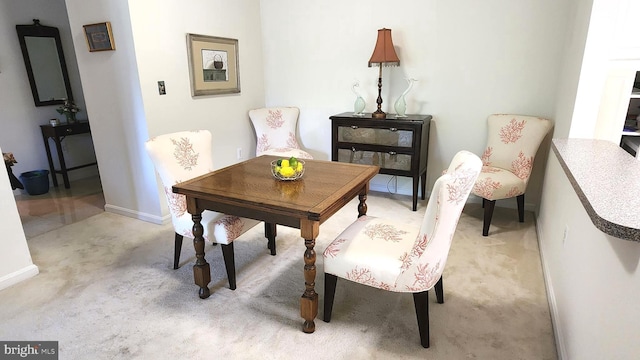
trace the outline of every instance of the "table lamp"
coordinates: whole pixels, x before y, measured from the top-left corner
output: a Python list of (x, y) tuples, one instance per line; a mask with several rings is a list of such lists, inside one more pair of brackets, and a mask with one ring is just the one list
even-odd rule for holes
[(391, 29), (382, 28), (378, 30), (378, 35), (376, 44), (372, 55), (367, 65), (371, 67), (375, 65), (379, 66), (378, 91), (377, 106), (377, 110), (372, 114), (372, 118), (382, 119), (386, 118), (386, 114), (381, 109), (381, 105), (383, 101), (381, 96), (382, 82), (382, 66), (400, 66), (400, 61), (396, 53), (392, 42)]

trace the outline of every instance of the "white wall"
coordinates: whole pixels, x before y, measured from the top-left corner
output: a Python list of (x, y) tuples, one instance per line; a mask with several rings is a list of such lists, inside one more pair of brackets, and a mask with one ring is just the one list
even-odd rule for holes
[[(537, 220), (538, 237), (559, 355), (561, 359), (635, 359), (640, 351), (635, 335), (640, 329), (637, 320), (639, 313), (634, 303), (640, 292), (638, 266), (640, 247), (638, 243), (617, 239), (606, 235), (594, 227), (553, 153), (547, 163), (539, 214)], [(635, 60), (620, 61), (615, 55), (624, 53), (628, 59), (640, 58), (640, 38), (636, 36), (635, 43), (627, 43), (620, 49), (621, 30), (637, 24), (637, 13), (627, 11), (631, 3), (627, 0), (570, 0), (570, 15), (567, 19), (569, 27), (557, 97), (555, 138), (574, 137), (603, 138), (618, 142), (624, 119), (619, 118), (621, 110), (625, 113), (631, 87), (624, 75), (630, 76), (634, 72), (623, 69)], [(563, 243), (564, 234), (568, 228), (567, 237)]]
[[(365, 2), (332, 0), (323, 1), (269, 0), (262, 3), (265, 84), (267, 105), (295, 105), (301, 108), (299, 129), (302, 144), (320, 159), (330, 159), (330, 115), (345, 111), (352, 111), (355, 98), (350, 88), (355, 78), (360, 81), (360, 89), (367, 103), (366, 112), (374, 111), (376, 107), (378, 69), (366, 67), (376, 42), (377, 28), (390, 27), (401, 66), (383, 69), (383, 111), (393, 112), (393, 103), (406, 87), (405, 77), (410, 76), (419, 80), (407, 97), (407, 113), (433, 114), (428, 164), (428, 189), (458, 150), (467, 149), (480, 155), (486, 143), (486, 116), (492, 113), (521, 113), (553, 118), (561, 55), (566, 30), (567, 1), (547, 0), (512, 1), (508, 0), (477, 1), (399, 0), (392, 3), (379, 0)], [(539, 156), (526, 198), (530, 208), (538, 202), (545, 156)], [(380, 175), (372, 182), (372, 189), (386, 190), (388, 176)], [(411, 194), (411, 179), (399, 178), (399, 192)], [(497, 206), (516, 206), (506, 201)]]
[[(87, 110), (90, 120), (106, 205), (106, 210), (154, 222), (162, 222), (160, 202), (156, 194), (153, 171), (144, 153), (142, 143), (148, 136), (139, 81), (127, 1), (123, 0), (110, 1), (96, 0), (91, 1), (77, 0), (66, 0), (70, 26), (84, 91)], [(116, 51), (88, 52), (82, 25), (105, 21), (111, 21)]]
[[(241, 147), (244, 159), (255, 154), (255, 139), (248, 115), (248, 110), (264, 106), (264, 83), (263, 76), (260, 9), (258, 0), (225, 1), (221, 0), (164, 1), (163, 6), (154, 6), (155, 1), (129, 1), (141, 92), (148, 129), (150, 136), (192, 129), (209, 129), (212, 133), (215, 152), (214, 165), (218, 168), (238, 162), (236, 149)], [(238, 94), (191, 97), (187, 48), (187, 33), (238, 39), (240, 84), (242, 91)], [(165, 81), (167, 95), (158, 95), (157, 81)], [(158, 21), (158, 19), (170, 19), (170, 21)]]
[[(640, 272), (638, 268), (640, 260), (640, 244), (606, 235), (594, 226), (556, 158), (552, 153), (548, 163), (544, 186), (545, 190), (538, 220), (538, 234), (549, 296), (552, 307), (557, 344), (563, 359), (635, 359), (640, 353), (640, 344), (637, 340), (637, 335), (640, 330), (640, 310), (636, 301), (640, 296)], [(569, 231), (566, 240), (561, 240), (566, 227)]]
[(1, 256), (0, 267), (0, 290), (33, 276), (37, 275), (39, 270), (32, 262), (26, 240), (25, 235), (20, 222), (20, 218), (11, 188), (7, 172), (6, 166), (2, 166), (0, 170), (0, 222), (2, 225), (2, 237), (0, 237), (0, 252)]
[[(32, 18), (40, 19), (42, 25), (57, 27), (59, 30), (72, 88), (74, 99), (83, 111), (78, 114), (78, 119), (87, 119), (81, 85), (64, 0), (25, 0), (21, 1), (0, 1), (0, 66), (0, 127), (0, 143), (6, 151), (13, 152), (18, 162), (13, 168), (16, 175), (28, 171), (49, 168), (43, 141), (39, 125), (49, 124), (49, 119), (54, 118), (65, 120), (64, 116), (56, 112), (57, 105), (39, 107), (35, 106), (17, 36), (15, 25), (26, 25), (33, 24)], [(68, 167), (94, 162), (95, 156), (90, 135), (84, 134), (68, 137), (64, 142), (65, 161)], [(98, 175), (97, 167), (88, 167), (69, 172), (71, 180)], [(57, 154), (54, 147), (53, 152), (54, 162), (57, 168)], [(60, 183), (63, 177), (58, 176)]]
[[(239, 146), (246, 155), (255, 142), (247, 113), (249, 109), (262, 106), (264, 102), (259, 8), (257, 0), (227, 2), (223, 1), (168, 1), (159, 6), (153, 1), (66, 0), (88, 110), (91, 115), (92, 130), (105, 197), (107, 210), (154, 222), (167, 221), (168, 215), (163, 193), (159, 192), (154, 169), (144, 150), (144, 143), (150, 136), (187, 129), (208, 129), (213, 133), (216, 152), (216, 166), (221, 167), (237, 162), (236, 150)], [(189, 83), (186, 38), (188, 32), (239, 39), (241, 94), (192, 98)], [(103, 21), (111, 21), (116, 50), (93, 53), (87, 51), (81, 25)], [(165, 81), (167, 95), (158, 95), (157, 84), (159, 80)]]

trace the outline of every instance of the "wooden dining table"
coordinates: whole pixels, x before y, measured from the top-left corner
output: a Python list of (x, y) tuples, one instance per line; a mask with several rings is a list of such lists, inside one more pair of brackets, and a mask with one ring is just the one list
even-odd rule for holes
[(315, 290), (316, 266), (315, 242), (318, 237), (320, 225), (358, 195), (357, 217), (364, 216), (367, 211), (366, 199), (369, 188), (369, 182), (379, 171), (379, 166), (352, 164), (318, 160), (305, 160), (303, 177), (294, 181), (278, 180), (272, 175), (270, 162), (279, 158), (265, 155), (247, 160), (209, 173), (173, 186), (173, 192), (186, 196), (188, 213), (192, 214), (194, 242), (196, 260), (193, 270), (195, 283), (200, 287), (199, 296), (203, 299), (210, 296), (208, 285), (211, 278), (210, 267), (204, 257), (204, 247), (203, 228), (201, 221), (203, 211), (208, 210), (259, 220), (265, 222), (265, 229), (272, 228), (277, 224), (299, 229), (304, 240), (303, 271), (305, 288), (300, 301), (301, 316), (304, 320), (303, 329), (304, 333), (312, 333), (316, 330), (314, 321), (318, 312), (318, 295)]

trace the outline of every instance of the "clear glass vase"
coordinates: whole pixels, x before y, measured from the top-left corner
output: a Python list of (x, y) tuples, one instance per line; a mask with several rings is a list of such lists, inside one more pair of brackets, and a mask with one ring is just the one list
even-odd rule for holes
[(403, 118), (407, 117), (406, 114), (406, 106), (407, 106), (405, 98), (408, 93), (411, 89), (413, 85), (413, 84), (416, 80), (415, 79), (407, 78), (408, 86), (406, 90), (399, 97), (394, 104), (394, 108), (396, 112), (396, 118)]
[(405, 96), (403, 93), (396, 101), (394, 105), (394, 108), (396, 112), (396, 118), (402, 118), (407, 117), (406, 114), (406, 103)]
[(365, 101), (359, 93), (357, 92), (356, 87), (360, 86), (358, 81), (352, 85), (352, 90), (356, 96), (356, 99), (354, 103), (354, 116), (358, 116), (360, 117), (364, 116), (364, 110), (366, 105)]
[(72, 124), (76, 122), (76, 114), (72, 112), (68, 113), (65, 113), (66, 119), (68, 124)]

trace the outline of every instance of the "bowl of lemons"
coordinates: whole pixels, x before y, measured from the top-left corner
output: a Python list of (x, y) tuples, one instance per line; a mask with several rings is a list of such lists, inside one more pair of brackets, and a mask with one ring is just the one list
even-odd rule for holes
[(296, 180), (302, 178), (305, 168), (305, 164), (303, 160), (300, 160), (294, 157), (291, 157), (287, 159), (281, 159), (275, 160), (271, 162), (271, 168), (273, 176), (277, 179), (282, 180)]

